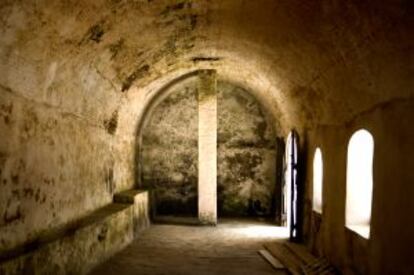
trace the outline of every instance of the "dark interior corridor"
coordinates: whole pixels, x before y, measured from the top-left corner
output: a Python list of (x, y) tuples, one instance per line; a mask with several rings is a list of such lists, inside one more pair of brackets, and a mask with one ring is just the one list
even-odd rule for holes
[(272, 272), (304, 274), (414, 274), (412, 255), (414, 244), (414, 172), (414, 68), (413, 55), (414, 5), (408, 0), (347, 1), (343, 0), (222, 0), (0, 0), (0, 274), (132, 274), (213, 274), (232, 273), (267, 274)]

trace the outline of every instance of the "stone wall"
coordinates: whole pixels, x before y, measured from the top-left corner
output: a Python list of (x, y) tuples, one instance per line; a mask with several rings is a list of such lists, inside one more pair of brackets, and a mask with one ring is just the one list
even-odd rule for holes
[(198, 115), (197, 94), (195, 84), (190, 82), (190, 83), (173, 88), (170, 95), (161, 102), (152, 113), (152, 115), (143, 130), (141, 159), (142, 175), (141, 174), (143, 187), (152, 189), (155, 202), (155, 213), (161, 215), (177, 214), (197, 216), (197, 212), (198, 157)]
[[(218, 210), (220, 215), (229, 216), (267, 216), (272, 213), (275, 184), (275, 134), (271, 118), (264, 111), (254, 97), (245, 90), (228, 83), (220, 81), (218, 86)], [(188, 82), (184, 84), (178, 84), (172, 89), (171, 94), (162, 101), (154, 110), (143, 132), (141, 161), (143, 186), (154, 189), (156, 213), (162, 215), (176, 214), (197, 216), (197, 190), (198, 176), (197, 172), (198, 160), (198, 150), (197, 145), (198, 131), (197, 94), (195, 82)]]
[[(410, 274), (414, 272), (412, 262), (412, 254), (414, 225), (411, 220), (414, 203), (411, 195), (414, 191), (414, 175), (412, 171), (412, 157), (414, 150), (412, 143), (414, 135), (412, 126), (414, 122), (414, 100), (393, 100), (374, 109), (369, 112), (361, 114), (345, 125), (339, 126), (326, 126), (308, 131), (308, 141), (309, 147), (306, 154), (307, 164), (305, 212), (305, 237), (309, 247), (315, 254), (324, 256), (346, 273), (369, 274)], [(373, 194), (371, 214), (370, 239), (365, 239), (345, 227), (346, 175), (347, 147), (352, 134), (362, 128), (368, 130), (374, 137), (373, 188)], [(313, 155), (316, 147), (320, 147), (322, 151), (323, 163), (323, 199), (322, 216), (312, 212), (312, 165)]]
[[(374, 204), (372, 241), (367, 262), (372, 273), (402, 271), (413, 274), (409, 248), (412, 243), (412, 222), (408, 221), (413, 208), (410, 198), (413, 194), (410, 174), (412, 143), (411, 123), (406, 122), (413, 114), (400, 102), (413, 100), (413, 8), (410, 1), (306, 1), (301, 0), (283, 1), (195, 1), (9, 1), (0, 4), (0, 250), (13, 247), (34, 237), (40, 232), (74, 219), (110, 202), (113, 191), (131, 188), (135, 181), (134, 157), (137, 124), (149, 99), (167, 83), (198, 69), (215, 69), (220, 76), (254, 92), (279, 121), (285, 135), (292, 127), (303, 133), (310, 129), (309, 136), (300, 136), (312, 146), (319, 142), (331, 150), (325, 162), (330, 164), (329, 196), (328, 211), (322, 217), (323, 238), (327, 238), (321, 248), (341, 268), (356, 250), (345, 250), (342, 214), (345, 147), (350, 134), (347, 130), (352, 119), (359, 114), (373, 115), (366, 121), (375, 121), (375, 127), (383, 129), (373, 133), (377, 143), (383, 139), (383, 156), (374, 188)], [(315, 138), (320, 129), (321, 139)]]
[(275, 147), (276, 138), (271, 119), (264, 111), (256, 99), (245, 90), (227, 83), (219, 82), (218, 87), (218, 186), (218, 207), (219, 215), (228, 216), (270, 216), (274, 210), (273, 200), (276, 181), (276, 165), (275, 161), (276, 155)]
[(1, 134), (0, 151), (0, 181), (1, 185), (0, 200), (0, 250), (6, 250), (34, 238), (43, 231), (57, 226), (83, 215), (111, 201), (115, 186), (115, 160), (111, 134), (107, 133), (105, 129), (91, 125), (88, 121), (69, 112), (64, 112), (46, 104), (39, 104), (16, 94), (12, 91), (0, 87), (0, 130)]
[(38, 238), (26, 244), (4, 253), (0, 253), (0, 274), (5, 275), (34, 274), (87, 274), (90, 270), (130, 244), (136, 236), (149, 226), (149, 199), (148, 192), (140, 190), (129, 190), (125, 192), (117, 193), (114, 198), (115, 202), (98, 209), (89, 215), (42, 233)]

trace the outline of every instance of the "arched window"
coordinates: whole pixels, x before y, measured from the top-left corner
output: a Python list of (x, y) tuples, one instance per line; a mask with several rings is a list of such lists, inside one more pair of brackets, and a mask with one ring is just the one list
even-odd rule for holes
[(346, 226), (353, 231), (368, 239), (370, 232), (370, 225), (373, 183), (373, 164), (374, 140), (371, 134), (367, 131), (363, 129), (354, 133), (350, 140), (348, 145), (347, 168), (346, 202)]
[(313, 210), (319, 213), (322, 213), (322, 189), (323, 173), (323, 169), (322, 154), (320, 148), (316, 148), (313, 161)]

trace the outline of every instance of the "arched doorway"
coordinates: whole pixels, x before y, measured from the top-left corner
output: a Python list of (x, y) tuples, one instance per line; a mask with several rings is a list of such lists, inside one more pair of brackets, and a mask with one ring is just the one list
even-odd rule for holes
[[(217, 199), (216, 203), (221, 217), (257, 217), (280, 221), (280, 211), (276, 211), (279, 216), (275, 217), (275, 207), (278, 203), (275, 195), (276, 189), (280, 193), (282, 183), (276, 181), (276, 144), (277, 129), (274, 119), (262, 106), (250, 92), (229, 82), (220, 80), (217, 84), (217, 166)], [(199, 169), (200, 153), (200, 144), (198, 133), (200, 124), (199, 118), (198, 77), (197, 73), (193, 73), (166, 87), (148, 108), (141, 127), (138, 132), (140, 142), (138, 148), (139, 186), (150, 189), (152, 194), (152, 211), (153, 217), (166, 216), (197, 217), (199, 196), (201, 191), (196, 183), (200, 181)]]
[(217, 86), (218, 118), (218, 134), (217, 149), (218, 159), (217, 163), (218, 169), (217, 189), (218, 211), (219, 217), (237, 217), (262, 218), (274, 220), (276, 180), (276, 135), (272, 118), (262, 107), (260, 103), (247, 90), (227, 82), (219, 81)]
[(168, 217), (191, 217), (196, 218), (198, 213), (198, 123), (196, 77), (191, 75), (166, 89), (157, 101), (151, 108), (141, 132), (142, 138), (140, 149), (140, 169), (141, 185), (151, 191), (152, 217), (161, 219)]

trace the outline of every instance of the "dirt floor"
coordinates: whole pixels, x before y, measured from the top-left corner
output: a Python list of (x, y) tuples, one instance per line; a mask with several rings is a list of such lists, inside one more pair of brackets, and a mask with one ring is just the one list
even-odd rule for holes
[(277, 271), (258, 254), (258, 250), (263, 249), (264, 242), (286, 238), (288, 233), (287, 229), (257, 221), (247, 220), (227, 220), (221, 220), (217, 226), (199, 226), (192, 224), (183, 224), (181, 220), (172, 224), (159, 223), (153, 225), (139, 236), (131, 245), (91, 272), (92, 275), (113, 274), (248, 274), (252, 275), (263, 274), (288, 274), (283, 271)]

